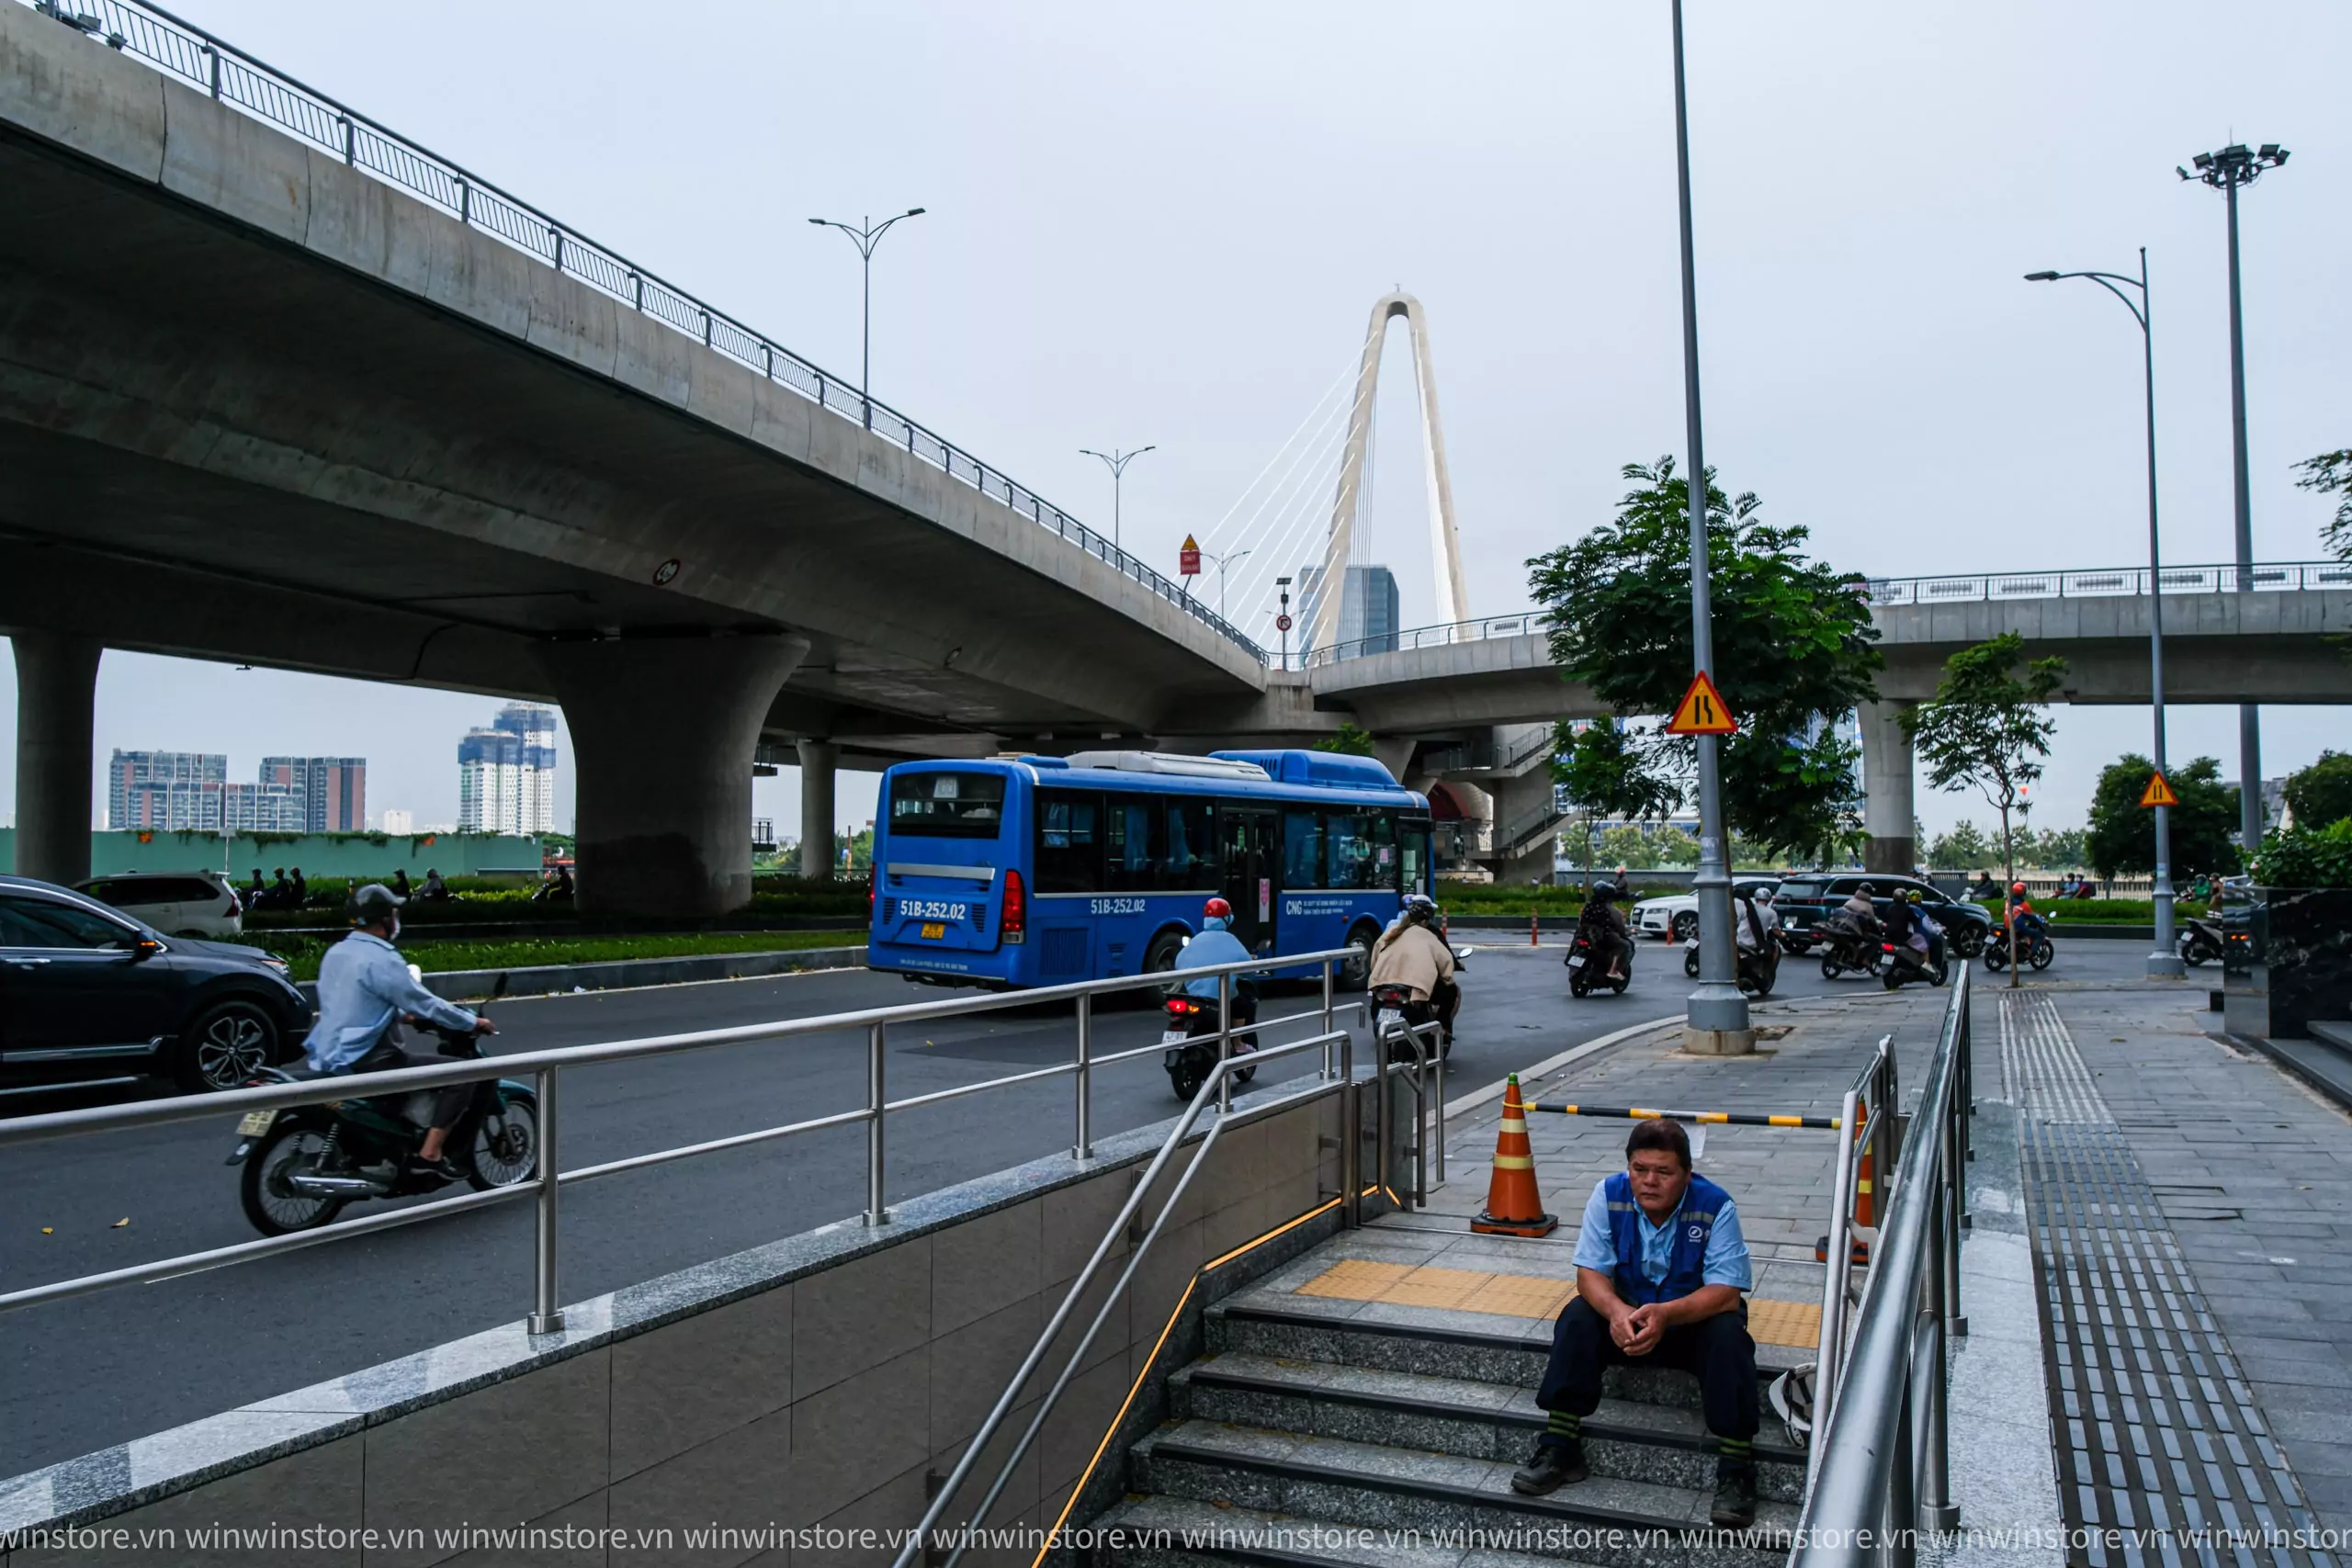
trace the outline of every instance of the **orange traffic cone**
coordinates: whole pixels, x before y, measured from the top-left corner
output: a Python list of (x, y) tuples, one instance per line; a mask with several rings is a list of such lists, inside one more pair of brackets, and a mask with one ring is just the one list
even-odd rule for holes
[(1508, 1077), (1487, 1207), (1471, 1224), (1472, 1232), (1536, 1237), (1549, 1235), (1559, 1224), (1556, 1216), (1544, 1212), (1535, 1179), (1532, 1151), (1516, 1074)]

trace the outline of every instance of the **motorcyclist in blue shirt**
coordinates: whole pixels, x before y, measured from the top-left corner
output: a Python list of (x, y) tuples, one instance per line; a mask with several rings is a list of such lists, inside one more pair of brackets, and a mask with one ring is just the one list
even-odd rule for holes
[[(1187, 942), (1177, 958), (1175, 967), (1180, 970), (1200, 968), (1246, 961), (1254, 956), (1231, 931), (1233, 916), (1230, 904), (1222, 897), (1211, 897), (1204, 905), (1201, 931)], [(1219, 982), (1214, 975), (1186, 981), (1183, 987), (1187, 995), (1212, 1000), (1218, 997)], [(1237, 976), (1235, 990), (1238, 997), (1240, 987)]]

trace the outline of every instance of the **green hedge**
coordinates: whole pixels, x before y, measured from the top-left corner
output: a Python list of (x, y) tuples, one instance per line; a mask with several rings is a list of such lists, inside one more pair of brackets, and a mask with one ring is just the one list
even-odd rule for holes
[[(427, 973), (741, 953), (783, 951), (864, 944), (865, 930), (857, 929), (778, 932), (702, 932), (660, 935), (532, 939), (506, 941), (417, 941), (401, 942), (401, 952)], [(298, 935), (259, 941), (249, 936), (245, 944), (262, 947), (287, 960), (294, 980), (314, 980), (330, 941)]]

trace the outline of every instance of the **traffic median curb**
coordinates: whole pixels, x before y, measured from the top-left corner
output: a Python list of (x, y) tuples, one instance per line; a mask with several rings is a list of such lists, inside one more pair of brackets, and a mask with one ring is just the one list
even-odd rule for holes
[[(707, 954), (589, 963), (425, 973), (421, 982), (435, 994), (453, 1001), (554, 995), (865, 967), (866, 949), (863, 943), (853, 946)], [(316, 982), (302, 982), (300, 988), (315, 1003)]]

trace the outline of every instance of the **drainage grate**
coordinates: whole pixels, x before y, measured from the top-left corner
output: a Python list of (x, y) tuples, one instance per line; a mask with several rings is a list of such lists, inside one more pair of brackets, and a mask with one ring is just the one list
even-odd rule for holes
[(2045, 1304), (2045, 1355), (2062, 1512), (2075, 1535), (2067, 1561), (2086, 1568), (2224, 1562), (2334, 1564), (2333, 1556), (2288, 1544), (2316, 1527), (2292, 1470), (2267, 1430), (2250, 1387), (2199, 1291), (2154, 1192), (2046, 995), (2001, 998), (2002, 1049), (2009, 1083), (2020, 1089), (2020, 1141), (2038, 1289)]

